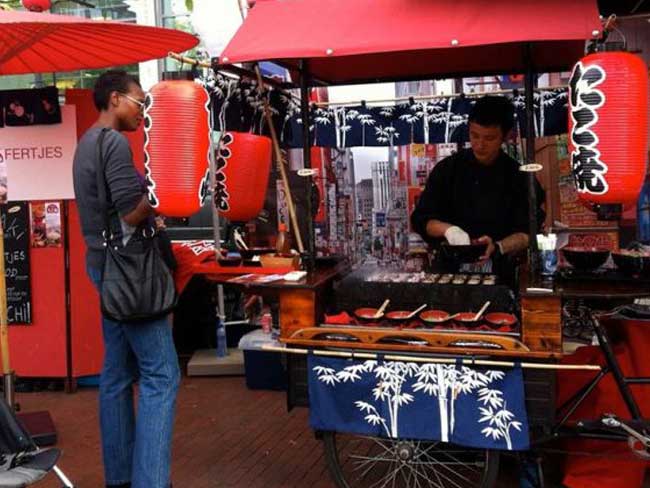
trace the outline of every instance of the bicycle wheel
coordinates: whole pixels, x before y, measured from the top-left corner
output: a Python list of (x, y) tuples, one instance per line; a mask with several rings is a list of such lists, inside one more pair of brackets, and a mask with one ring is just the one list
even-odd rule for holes
[(498, 473), (499, 451), (472, 449), (438, 442), (424, 441), (395, 440), (323, 431), (322, 436), (328, 468), (331, 476), (338, 488), (493, 488)]

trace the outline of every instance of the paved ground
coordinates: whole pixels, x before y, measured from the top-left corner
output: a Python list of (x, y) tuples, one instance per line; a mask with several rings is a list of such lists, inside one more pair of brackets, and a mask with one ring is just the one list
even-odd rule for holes
[[(285, 394), (281, 392), (253, 391), (247, 389), (242, 378), (184, 378), (179, 395), (179, 404), (174, 439), (173, 481), (175, 488), (241, 487), (246, 488), (333, 488), (327, 472), (320, 443), (314, 437), (308, 425), (306, 409), (296, 409), (290, 413), (286, 412)], [(18, 399), (24, 412), (49, 410), (55, 422), (59, 435), (59, 445), (64, 451), (60, 466), (79, 488), (102, 488), (103, 484), (98, 438), (97, 389), (82, 389), (74, 394), (55, 392), (18, 394)], [(501, 472), (498, 488), (515, 487), (512, 463), (506, 462)], [(37, 486), (41, 488), (59, 488), (60, 484), (52, 476)]]

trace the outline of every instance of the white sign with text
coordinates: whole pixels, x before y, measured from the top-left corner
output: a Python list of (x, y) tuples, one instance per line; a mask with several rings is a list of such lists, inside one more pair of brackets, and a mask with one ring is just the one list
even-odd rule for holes
[(62, 106), (62, 123), (53, 125), (38, 125), (19, 127), (0, 127), (0, 164), (6, 164), (8, 197), (10, 201), (74, 199), (72, 172), (72, 164), (77, 142), (75, 106), (67, 105)]

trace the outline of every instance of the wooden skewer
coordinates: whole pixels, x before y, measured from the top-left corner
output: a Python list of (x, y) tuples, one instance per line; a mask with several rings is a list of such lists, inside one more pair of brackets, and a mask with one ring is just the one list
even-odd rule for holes
[(412, 312), (407, 316), (407, 319), (413, 318), (416, 314), (422, 310), (427, 307), (427, 304), (424, 304)]
[(297, 245), (300, 253), (304, 253), (304, 248), (298, 223), (292, 196), (285, 167), (285, 161), (281, 151), (277, 135), (270, 111), (268, 100), (264, 94), (264, 85), (259, 66), (256, 64), (254, 68), (258, 83), (258, 90), (262, 98), (264, 106), (263, 105), (265, 119), (270, 132), (276, 161), (280, 172), (283, 185), (285, 190), (286, 200), (291, 222), (293, 227)]
[(376, 312), (373, 318), (380, 318), (383, 314), (386, 308), (390, 302), (390, 299), (386, 299), (381, 306)]
[(491, 302), (489, 301), (488, 300), (474, 317), (473, 319), (474, 321), (478, 321), (485, 311), (489, 306)]
[[(566, 370), (577, 370), (600, 371), (601, 367), (597, 365), (590, 365), (535, 363), (521, 362), (520, 366), (525, 369)], [(457, 358), (445, 358), (414, 356), (388, 355), (383, 355), (384, 360), (392, 361), (444, 364), (453, 364), (457, 362)], [(373, 353), (359, 352), (349, 353), (351, 352), (324, 350), (313, 350), (313, 355), (333, 357), (365, 359), (379, 359), (378, 355)], [(478, 360), (459, 358), (460, 363), (466, 365), (509, 367), (516, 367), (516, 362), (488, 360)], [(261, 350), (276, 352), (305, 355), (309, 353), (308, 349), (288, 348), (265, 345)]]

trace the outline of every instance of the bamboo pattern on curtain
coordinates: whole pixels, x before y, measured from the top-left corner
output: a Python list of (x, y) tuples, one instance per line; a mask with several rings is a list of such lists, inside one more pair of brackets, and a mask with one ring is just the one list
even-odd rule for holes
[[(323, 107), (311, 105), (311, 129), (313, 146), (340, 148), (366, 146), (395, 146), (412, 144), (463, 143), (468, 142), (468, 117), (475, 99), (461, 95), (454, 98), (434, 98), (428, 101), (416, 101), (384, 106), (370, 106), (364, 105)], [(254, 81), (239, 81), (220, 76), (203, 81), (211, 93), (213, 106), (213, 127), (217, 130), (239, 131), (265, 135), (270, 133), (263, 115), (263, 104)], [(566, 89), (536, 91), (534, 98), (535, 109), (534, 126), (535, 136), (546, 136), (559, 135), (567, 132), (568, 93)], [(284, 147), (301, 148), (303, 126), (299, 105), (296, 99), (280, 91), (272, 89), (266, 95), (270, 103), (274, 125)], [(525, 95), (514, 92), (508, 96), (514, 104), (520, 133), (526, 134)]]
[(308, 360), (311, 427), (317, 430), (329, 430), (396, 439), (436, 440), (477, 448), (516, 450), (526, 450), (529, 446), (529, 439), (522, 371), (519, 366), (505, 371), (475, 368), (453, 364), (431, 364), (396, 362), (379, 360), (358, 361), (310, 355)]

